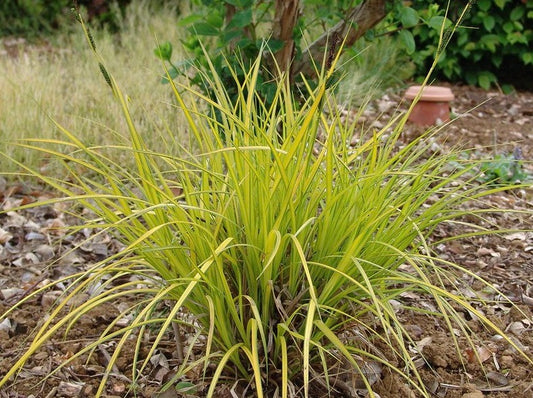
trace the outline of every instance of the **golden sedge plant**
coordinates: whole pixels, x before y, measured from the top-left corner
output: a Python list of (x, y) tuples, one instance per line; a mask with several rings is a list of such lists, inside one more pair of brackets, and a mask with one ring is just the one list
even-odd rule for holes
[[(92, 353), (102, 342), (116, 342), (96, 395), (100, 397), (126, 342), (135, 339), (137, 347), (132, 360), (131, 389), (140, 380), (160, 342), (174, 333), (180, 361), (166, 389), (184, 380), (209, 386), (205, 396), (214, 396), (220, 383), (248, 385), (248, 396), (279, 397), (339, 396), (344, 388), (336, 370), (339, 366), (357, 377), (373, 397), (370, 363), (397, 374), (419, 395), (430, 396), (418, 372), (408, 345), (414, 342), (399, 317), (396, 306), (403, 292), (415, 292), (433, 300), (436, 310), (408, 308), (442, 320), (451, 330), (460, 331), (470, 340), (475, 338), (457, 308), (465, 309), (491, 329), (505, 336), (479, 309), (474, 300), (447, 288), (455, 269), (481, 280), (469, 271), (435, 257), (427, 238), (439, 224), (457, 221), (466, 211), (461, 206), (494, 192), (468, 178), (469, 166), (449, 172), (450, 153), (429, 155), (427, 134), (402, 147), (397, 145), (406, 117), (393, 118), (383, 129), (367, 132), (356, 147), (347, 146), (355, 132), (355, 124), (344, 121), (326, 84), (332, 71), (323, 72), (316, 89), (309, 90), (306, 101), (296, 107), (286, 81), (280, 81), (273, 103), (267, 108), (255, 89), (261, 60), (257, 61), (242, 84), (237, 103), (232, 104), (219, 79), (209, 82), (217, 94), (216, 102), (185, 83), (172, 83), (177, 110), (183, 113), (199, 151), (186, 156), (154, 151), (144, 143), (148, 131), (137, 130), (128, 109), (129, 103), (101, 61), (101, 67), (129, 127), (130, 145), (117, 148), (136, 161), (133, 169), (107, 157), (101, 147), (91, 147), (63, 128), (64, 140), (30, 140), (17, 144), (62, 160), (71, 173), (66, 180), (55, 179), (18, 163), (20, 168), (62, 193), (63, 198), (52, 201), (72, 201), (91, 211), (93, 218), (83, 220), (83, 226), (112, 232), (127, 248), (80, 274), (65, 278), (66, 293), (33, 337), (25, 353), (14, 360), (12, 369), (0, 380), (0, 387), (12, 382), (29, 358), (60, 330), (69, 329), (91, 308), (129, 296), (137, 303), (118, 316), (98, 339), (89, 343), (62, 364)], [(87, 301), (64, 311), (80, 292), (89, 292)], [(43, 143), (61, 144), (70, 151), (55, 152), (41, 147)], [(193, 330), (189, 346), (180, 340), (183, 330)], [(126, 314), (136, 314), (127, 326), (117, 322)], [(202, 376), (195, 380), (187, 379), (190, 370), (199, 369)], [(167, 312), (161, 312), (162, 303), (171, 303)], [(202, 355), (192, 353), (200, 344)], [(136, 274), (135, 282), (123, 277)]]

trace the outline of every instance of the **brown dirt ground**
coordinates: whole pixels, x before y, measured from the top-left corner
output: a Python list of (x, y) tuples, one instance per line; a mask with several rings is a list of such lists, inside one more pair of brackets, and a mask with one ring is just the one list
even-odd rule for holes
[[(427, 362), (419, 361), (422, 378), (437, 398), (533, 398), (533, 370), (506, 341), (484, 328), (465, 310), (462, 314), (480, 341), (472, 349), (463, 338), (459, 338), (459, 349), (454, 348), (453, 339), (443, 322), (419, 313), (405, 310), (399, 315), (416, 342), (413, 353), (422, 352)], [(74, 237), (48, 236), (70, 220), (60, 210), (48, 207), (35, 209), (21, 214), (0, 215), (0, 231), (8, 231), (10, 238), (0, 237), (0, 314), (44, 283), (84, 268), (121, 248), (120, 244), (110, 237), (102, 237), (99, 245), (80, 248), (62, 260), (51, 264), (83, 238), (83, 232)], [(456, 262), (489, 281), (516, 302), (516, 309), (503, 301), (493, 301), (479, 308), (496, 324), (507, 331), (515, 343), (531, 356), (533, 347), (533, 232), (524, 232), (469, 238), (440, 244), (436, 247), (441, 257)], [(457, 98), (452, 105), (454, 114), (462, 115), (453, 124), (443, 129), (435, 144), (441, 148), (451, 144), (459, 144), (485, 154), (494, 150), (507, 154), (519, 147), (525, 160), (533, 158), (533, 93), (517, 93), (508, 95), (462, 86), (451, 86)], [(50, 339), (31, 359), (12, 385), (0, 389), (0, 397), (92, 397), (112, 349), (113, 343), (99, 347), (95, 356), (86, 363), (80, 360), (61, 370), (43, 383), (39, 383), (53, 368), (100, 334), (123, 307), (118, 303), (104, 305), (83, 317), (67, 336)], [(8, 316), (10, 323), (0, 323), (0, 375), (8, 370), (16, 357), (22, 353), (28, 337), (46, 315), (46, 310), (55, 297), (39, 293)], [(119, 361), (106, 391), (107, 397), (153, 397), (159, 386), (172, 375), (172, 370), (177, 364), (172, 343), (169, 339), (162, 343), (160, 353), (164, 356), (151, 364), (136, 393), (127, 392), (133, 346), (126, 346), (126, 353)], [(487, 222), (495, 222), (502, 228), (533, 231), (533, 192), (529, 189), (518, 189), (493, 196), (490, 200), (501, 207), (524, 210), (520, 215), (487, 215)], [(418, 397), (398, 376), (383, 372), (374, 386), (376, 392), (383, 398)], [(0, 184), (0, 205), (36, 199), (49, 195), (25, 186), (10, 187)], [(392, 94), (376, 102), (367, 115), (369, 119), (384, 111), (385, 118), (401, 97)], [(462, 231), (443, 225), (435, 233), (435, 239), (451, 236)], [(422, 297), (406, 295), (403, 303), (423, 307), (429, 303)], [(476, 292), (484, 288), (469, 275), (458, 275)], [(410, 124), (406, 131), (406, 138), (420, 130)], [(229, 387), (218, 392), (221, 397), (232, 397)], [(475, 350), (482, 360), (483, 368), (477, 363)], [(170, 392), (166, 398), (186, 396)], [(350, 396), (348, 390), (333, 396)], [(40, 227), (35, 229), (28, 220)], [(496, 299), (492, 291), (489, 299)]]

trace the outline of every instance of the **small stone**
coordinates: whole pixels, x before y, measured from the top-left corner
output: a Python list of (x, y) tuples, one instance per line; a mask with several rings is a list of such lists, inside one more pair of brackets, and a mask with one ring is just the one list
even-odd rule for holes
[(510, 368), (513, 364), (514, 366), (515, 362), (512, 356), (508, 355), (502, 355), (499, 362), (500, 366), (505, 369)]
[(46, 292), (42, 295), (41, 302), (41, 306), (45, 308), (50, 308), (56, 301), (61, 295), (63, 293), (60, 291), (49, 291), (51, 292)]
[(484, 398), (484, 394), (480, 391), (473, 391), (475, 392), (470, 392), (462, 395), (462, 398)]
[(8, 300), (18, 295), (22, 295), (24, 292), (24, 290), (19, 288), (8, 288), (4, 289), (0, 289), (0, 297), (4, 300)]
[(37, 361), (41, 361), (46, 359), (49, 358), (49, 354), (47, 352), (43, 351), (36, 353), (33, 358)]
[(507, 386), (509, 383), (507, 377), (500, 373), (491, 371), (486, 374), (487, 379), (494, 383), (495, 384), (501, 386)]
[(122, 394), (126, 389), (126, 387), (124, 383), (120, 382), (115, 382), (117, 383), (113, 383), (112, 388), (112, 393), (115, 394)]
[(12, 325), (10, 320), (9, 318), (5, 318), (0, 324), (0, 331), (4, 331), (8, 332), (12, 329)]
[(25, 240), (29, 241), (38, 240), (44, 240), (45, 238), (46, 237), (42, 234), (37, 232), (31, 231), (27, 233), (25, 237)]
[(517, 322), (513, 322), (508, 326), (508, 330), (512, 333), (517, 336), (519, 336), (527, 329), (525, 325), (521, 322), (519, 321), (515, 321)]
[(53, 258), (54, 256), (54, 250), (52, 246), (46, 244), (42, 244), (37, 247), (34, 251), (39, 257), (42, 261), (47, 261)]
[(83, 389), (85, 385), (85, 383), (64, 382), (62, 381), (59, 385), (57, 389), (57, 391), (59, 396), (68, 397), (81, 397), (81, 394)]

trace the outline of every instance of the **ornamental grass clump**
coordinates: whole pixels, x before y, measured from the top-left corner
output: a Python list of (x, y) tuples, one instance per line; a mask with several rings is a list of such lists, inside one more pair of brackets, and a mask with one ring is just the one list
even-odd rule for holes
[[(324, 72), (316, 88), (308, 92), (306, 101), (296, 106), (287, 81), (281, 81), (269, 107), (258, 94), (256, 83), (261, 60), (257, 60), (240, 85), (238, 100), (233, 103), (216, 75), (209, 82), (217, 98), (208, 98), (186, 83), (171, 82), (178, 110), (184, 114), (188, 129), (198, 149), (186, 156), (154, 152), (144, 142), (149, 131), (138, 131), (129, 114), (128, 102), (110, 73), (104, 73), (129, 125), (130, 146), (116, 147), (135, 160), (134, 170), (108, 158), (101, 147), (89, 147), (64, 128), (64, 140), (58, 143), (72, 150), (67, 154), (40, 148), (40, 140), (18, 143), (61, 159), (71, 175), (62, 181), (30, 169), (25, 170), (63, 194), (61, 201), (74, 201), (94, 214), (82, 227), (111, 231), (127, 248), (86, 271), (64, 279), (66, 291), (27, 349), (0, 382), (0, 386), (7, 384), (42, 345), (65, 327), (69, 330), (90, 309), (128, 296), (137, 302), (118, 316), (97, 340), (89, 343), (62, 364), (92, 353), (104, 342), (116, 342), (96, 395), (101, 395), (125, 344), (134, 338), (136, 349), (132, 362), (131, 389), (135, 390), (160, 342), (173, 334), (180, 362), (165, 389), (184, 385), (211, 397), (222, 383), (240, 386), (243, 396), (288, 397), (352, 394), (353, 388), (366, 389), (373, 397), (372, 386), (381, 371), (397, 373), (417, 394), (430, 395), (418, 372), (408, 345), (413, 341), (397, 313), (402, 294), (412, 292), (432, 298), (436, 310), (408, 308), (442, 320), (450, 329), (475, 339), (457, 308), (464, 308), (490, 328), (505, 336), (473, 303), (446, 285), (454, 278), (449, 270), (460, 267), (435, 257), (427, 237), (441, 223), (452, 223), (466, 213), (462, 204), (495, 192), (467, 177), (470, 166), (449, 170), (450, 154), (430, 154), (427, 134), (402, 147), (397, 143), (407, 116), (394, 117), (384, 128), (364, 133), (355, 148), (348, 145), (355, 133), (355, 124), (344, 120), (326, 86), (331, 72)], [(64, 311), (80, 292), (87, 292), (88, 300)], [(129, 314), (136, 314), (126, 326), (120, 320)], [(191, 380), (192, 370), (199, 370), (200, 376)], [(188, 345), (181, 337), (189, 330)], [(460, 271), (480, 279), (466, 269)]]

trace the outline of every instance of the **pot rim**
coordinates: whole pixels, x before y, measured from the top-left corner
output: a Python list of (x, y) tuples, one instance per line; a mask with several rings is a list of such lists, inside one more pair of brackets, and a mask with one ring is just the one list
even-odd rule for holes
[(412, 100), (418, 95), (422, 89), (422, 93), (420, 99), (421, 101), (440, 102), (447, 102), (452, 101), (455, 97), (450, 88), (441, 86), (424, 86), (416, 85), (408, 88), (405, 94), (405, 98)]

